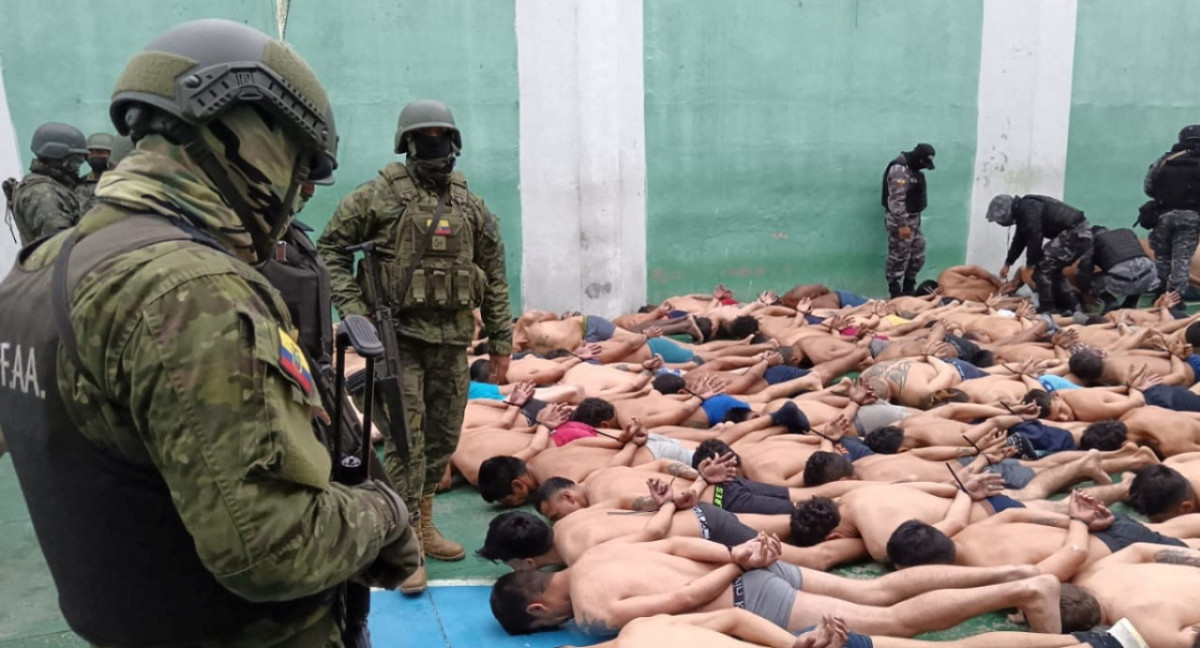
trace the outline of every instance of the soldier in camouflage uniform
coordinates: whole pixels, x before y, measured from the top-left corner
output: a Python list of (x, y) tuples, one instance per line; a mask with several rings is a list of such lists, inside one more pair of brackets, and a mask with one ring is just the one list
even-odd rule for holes
[(935, 150), (930, 144), (920, 143), (913, 150), (904, 152), (890, 162), (886, 168), (883, 180), (882, 203), (886, 210), (885, 219), (888, 236), (887, 260), (885, 273), (891, 297), (914, 294), (916, 279), (925, 262), (925, 238), (921, 229), (921, 213), (927, 206), (926, 181), (922, 169), (933, 170)]
[(115, 127), (138, 141), (138, 148), (97, 187), (97, 204), (74, 229), (41, 242), (0, 285), (0, 344), (10, 361), (0, 364), (0, 419), (35, 530), (56, 584), (64, 616), (72, 630), (97, 646), (304, 647), (342, 646), (333, 600), (333, 588), (348, 579), (392, 588), (415, 570), (420, 552), (401, 497), (376, 481), (352, 487), (330, 482), (331, 459), (310, 425), (319, 402), (308, 362), (296, 343), (287, 308), (277, 292), (253, 266), (268, 257), (292, 217), (301, 181), (328, 176), (335, 165), (336, 137), (326, 93), (307, 64), (292, 49), (243, 24), (219, 19), (188, 22), (162, 34), (130, 60), (117, 82), (110, 111)]
[(1163, 291), (1177, 291), (1182, 295), (1189, 289), (1189, 272), (1191, 260), (1200, 242), (1200, 124), (1183, 128), (1179, 135), (1178, 143), (1151, 165), (1144, 181), (1144, 192), (1154, 200), (1159, 215), (1149, 237), (1149, 243), (1155, 255), (1155, 263)]
[[(1016, 227), (1004, 264), (999, 273), (1000, 280), (1006, 281), (1012, 265), (1024, 251), (1026, 264), (1034, 268), (1033, 277), (1038, 298), (1038, 312), (1072, 314), (1078, 307), (1078, 302), (1062, 272), (1092, 248), (1093, 232), (1083, 212), (1054, 198), (1038, 195), (1013, 196), (1000, 193), (990, 201), (986, 219), (1003, 227)], [(1050, 240), (1043, 246), (1044, 239)]]
[(52, 122), (40, 125), (33, 135), (31, 149), (35, 156), (28, 175), (17, 185), (13, 193), (13, 214), (22, 246), (36, 240), (72, 226), (79, 220), (81, 203), (74, 192), (79, 181), (80, 167), (87, 153), (85, 138), (79, 130), (67, 124)]
[[(466, 554), (462, 546), (442, 536), (431, 520), (435, 489), (456, 447), (467, 400), (469, 379), (465, 352), (475, 332), (472, 309), (480, 306), (491, 359), (493, 383), (505, 380), (511, 348), (512, 331), (504, 250), (497, 219), (478, 196), (469, 192), (463, 174), (452, 170), (463, 141), (448, 108), (437, 101), (410, 102), (400, 114), (394, 152), (407, 154), (405, 163), (390, 163), (379, 174), (343, 198), (317, 245), (330, 273), (334, 301), (342, 315), (371, 313), (353, 273), (353, 256), (346, 247), (373, 240), (383, 262), (386, 291), (396, 317), (397, 344), (403, 367), (403, 394), (413, 440), (409, 461), (405, 461), (385, 434), (388, 476), (411, 508), (419, 508), (422, 547), (426, 555), (442, 560), (459, 560)], [(424, 572), (419, 572), (400, 589), (412, 594), (424, 590)], [(407, 294), (398, 294), (406, 273), (412, 272)]]
[(87, 175), (80, 179), (76, 187), (76, 194), (79, 199), (81, 214), (87, 211), (90, 207), (96, 186), (101, 176), (109, 167), (114, 137), (106, 133), (98, 132), (89, 136), (87, 140), (88, 157), (87, 162), (91, 170)]

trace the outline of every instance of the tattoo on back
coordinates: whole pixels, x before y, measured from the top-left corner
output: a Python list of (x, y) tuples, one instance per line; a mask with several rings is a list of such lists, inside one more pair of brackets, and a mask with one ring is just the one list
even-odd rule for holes
[(1196, 567), (1200, 567), (1200, 556), (1181, 550), (1174, 550), (1169, 549), (1160, 551), (1155, 554), (1155, 562), (1159, 563), (1181, 565)]
[(647, 495), (635, 498), (632, 502), (631, 506), (631, 510), (641, 512), (652, 511), (656, 509), (655, 503), (652, 497)]
[(903, 391), (913, 362), (909, 360), (905, 360), (889, 365), (883, 373), (884, 378), (896, 384), (899, 390)]

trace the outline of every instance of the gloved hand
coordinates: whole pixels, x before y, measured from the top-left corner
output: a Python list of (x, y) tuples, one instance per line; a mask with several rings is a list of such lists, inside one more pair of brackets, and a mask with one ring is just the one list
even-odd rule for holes
[(389, 535), (374, 562), (354, 580), (365, 586), (395, 589), (409, 576), (417, 570), (421, 563), (421, 554), (417, 533), (410, 523), (407, 509), (403, 501), (391, 488), (380, 482), (368, 482), (360, 487), (372, 490), (385, 496), (396, 514), (397, 525)]

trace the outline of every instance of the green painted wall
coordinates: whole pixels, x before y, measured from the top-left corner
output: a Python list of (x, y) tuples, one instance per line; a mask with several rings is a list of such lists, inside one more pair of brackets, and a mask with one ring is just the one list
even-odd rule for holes
[[(336, 186), (319, 189), (302, 218), (319, 230), (325, 226), (339, 198), (391, 160), (396, 119), (403, 103), (420, 98), (438, 98), (450, 105), (464, 134), (464, 151), (458, 167), (466, 173), (473, 188), (501, 218), (514, 304), (519, 304), (521, 246), (518, 183), (518, 91), (513, 3), (464, 0), (400, 3), (389, 0), (356, 0), (351, 7), (312, 0), (292, 0), (285, 37), (313, 66), (331, 94), (342, 140)], [(0, 52), (8, 98), (25, 163), (30, 135), (41, 122), (56, 120), (74, 124), (86, 133), (112, 129), (106, 114), (111, 88), (127, 58), (160, 32), (180, 22), (205, 16), (240, 20), (276, 37), (275, 3), (269, 0), (207, 0), (201, 3), (179, 0), (125, 0), (104, 5), (120, 11), (100, 11), (94, 0), (57, 0), (53, 3), (7, 2), (0, 26)]]
[(719, 281), (743, 295), (769, 288), (783, 290), (803, 280), (876, 295), (885, 292), (883, 273), (886, 245), (879, 199), (884, 165), (901, 150), (925, 140), (937, 146), (937, 170), (930, 174), (930, 204), (924, 222), (929, 245), (925, 276), (963, 261), (974, 152), (982, 5), (976, 0), (910, 0), (902, 13), (888, 0), (774, 0), (740, 4), (714, 0), (653, 0), (645, 3), (645, 74), (649, 298), (706, 290)]
[[(1131, 3), (1118, 0), (1088, 0), (1079, 2), (1064, 200), (1085, 210), (1091, 222), (1128, 228), (1137, 216), (1137, 207), (1146, 200), (1142, 187), (1148, 165), (1175, 143), (1180, 127), (1200, 122), (1195, 83), (1190, 77), (1196, 57), (1196, 34), (1200, 32), (1200, 11), (1195, 0), (1158, 0), (1151, 4)], [(1146, 230), (1135, 229), (1143, 237)]]

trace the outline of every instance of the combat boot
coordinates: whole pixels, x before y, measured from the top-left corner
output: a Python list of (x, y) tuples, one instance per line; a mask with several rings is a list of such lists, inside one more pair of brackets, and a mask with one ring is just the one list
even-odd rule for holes
[(410, 515), (409, 522), (417, 531), (417, 536), (419, 552), (419, 566), (412, 574), (401, 583), (399, 589), (402, 594), (409, 595), (415, 595), (424, 592), (427, 586), (427, 575), (425, 554), (422, 542), (421, 525), (420, 512), (412, 512), (410, 508)]
[(894, 281), (889, 281), (888, 284), (890, 298), (895, 298), (903, 295), (900, 282)]
[(905, 296), (915, 296), (915, 278), (905, 278), (903, 283), (902, 294)]
[(433, 511), (433, 495), (427, 495), (422, 497), (420, 505), (421, 521), (419, 528), (422, 548), (427, 556), (444, 561), (455, 561), (463, 559), (466, 553), (462, 545), (444, 537), (433, 523), (432, 519)]

